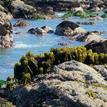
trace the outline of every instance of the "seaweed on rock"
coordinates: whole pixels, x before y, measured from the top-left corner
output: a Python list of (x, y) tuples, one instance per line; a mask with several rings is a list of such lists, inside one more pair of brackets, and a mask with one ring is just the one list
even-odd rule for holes
[[(53, 49), (52, 48), (50, 52), (38, 55), (33, 55), (32, 52), (28, 52), (25, 56), (23, 56), (19, 62), (19, 63), (16, 64), (14, 68), (14, 75), (16, 79), (22, 83), (23, 83), (24, 80), (24, 84), (25, 84), (31, 80), (36, 76), (34, 75), (49, 73), (47, 72), (51, 72), (51, 68), (53, 68), (55, 64), (56, 65), (57, 65), (63, 62), (72, 60), (76, 60), (89, 65), (92, 64), (103, 64), (107, 63), (107, 54), (102, 53), (98, 54), (99, 53), (95, 53), (90, 49), (91, 50), (87, 50), (85, 47), (81, 46), (80, 47), (76, 47), (72, 48), (68, 47), (64, 48)], [(26, 75), (23, 75), (24, 74)]]

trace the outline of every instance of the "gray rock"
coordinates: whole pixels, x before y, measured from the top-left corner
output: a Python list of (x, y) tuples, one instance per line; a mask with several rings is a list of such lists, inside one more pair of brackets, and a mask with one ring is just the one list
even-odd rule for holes
[(5, 21), (7, 22), (1, 22), (0, 25), (0, 48), (8, 48), (12, 47), (13, 43), (13, 37), (12, 33), (11, 29), (12, 31), (12, 26), (10, 22), (8, 21), (9, 22)]
[(30, 19), (35, 17), (36, 15), (36, 9), (30, 5), (24, 3), (23, 1), (19, 0), (16, 0), (12, 1), (11, 5), (12, 13), (15, 18), (25, 18)]
[(93, 67), (105, 78), (106, 81), (107, 79), (107, 65), (97, 65)]
[(55, 31), (51, 30), (53, 29), (47, 26), (42, 26), (44, 27), (38, 28), (39, 27), (29, 29), (28, 32), (32, 34), (35, 34), (38, 35), (36, 34), (41, 35), (46, 35), (48, 33), (53, 33)]
[[(54, 68), (54, 72), (49, 74), (41, 74), (35, 77), (34, 81), (31, 85), (27, 85), (23, 87), (22, 86), (15, 88), (12, 94), (13, 99), (18, 107), (24, 107), (26, 106), (31, 107), (31, 106), (38, 107), (106, 107), (107, 105), (107, 89), (106, 85), (107, 83), (98, 71), (94, 70), (93, 68), (89, 66), (73, 60), (73, 61), (66, 62), (59, 65)], [(86, 77), (87, 74), (88, 79), (84, 78)], [(88, 82), (91, 81), (90, 83)]]

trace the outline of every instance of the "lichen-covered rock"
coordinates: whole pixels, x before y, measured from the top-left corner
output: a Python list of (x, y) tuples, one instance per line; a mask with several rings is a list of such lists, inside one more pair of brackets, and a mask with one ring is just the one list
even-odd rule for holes
[(106, 107), (107, 103), (107, 87), (106, 85), (107, 83), (98, 71), (89, 66), (73, 60), (73, 61), (66, 62), (57, 66), (54, 68), (54, 72), (47, 74), (41, 74), (35, 77), (34, 81), (31, 85), (27, 85), (23, 87), (22, 86), (18, 87), (12, 92), (12, 96), (13, 100), (16, 104), (17, 107), (32, 107), (30, 106), (37, 107), (51, 107), (49, 106), (56, 107)]

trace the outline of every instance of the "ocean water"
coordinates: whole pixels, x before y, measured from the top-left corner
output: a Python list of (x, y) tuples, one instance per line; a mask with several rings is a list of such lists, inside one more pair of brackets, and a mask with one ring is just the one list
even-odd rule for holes
[[(37, 54), (49, 51), (52, 48), (62, 47), (61, 46), (57, 44), (61, 42), (68, 43), (70, 47), (84, 45), (84, 42), (72, 41), (65, 37), (56, 35), (52, 33), (53, 34), (48, 34), (43, 36), (35, 35), (33, 35), (26, 32), (31, 28), (36, 27), (48, 26), (51, 27), (55, 30), (55, 28), (59, 23), (63, 21), (62, 19), (54, 19), (50, 20), (27, 20), (27, 21), (29, 24), (29, 26), (21, 28), (18, 27), (14, 28), (13, 29), (14, 39), (14, 43), (12, 48), (8, 49), (0, 49), (0, 81), (1, 79), (5, 80), (8, 76), (13, 75), (14, 71), (14, 64), (18, 61), (20, 60), (21, 56), (25, 55), (27, 51), (28, 52), (30, 49), (33, 53)], [(107, 31), (107, 20), (103, 20), (105, 21), (98, 21), (96, 25), (82, 25), (82, 27), (86, 29), (88, 31), (92, 31), (96, 30), (101, 31)], [(86, 19), (82, 19), (73, 17), (73, 18), (68, 19), (75, 22), (78, 21), (87, 21)], [(17, 20), (13, 19), (11, 21), (13, 25)], [(105, 35), (101, 35), (105, 38), (107, 38), (106, 33)], [(21, 32), (18, 34), (14, 34), (18, 32)]]

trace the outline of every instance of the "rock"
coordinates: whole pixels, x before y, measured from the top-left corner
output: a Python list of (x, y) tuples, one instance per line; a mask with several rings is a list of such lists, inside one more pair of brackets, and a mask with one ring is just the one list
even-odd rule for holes
[(75, 13), (76, 12), (79, 11), (84, 12), (83, 8), (81, 7), (78, 7), (74, 8)]
[(10, 22), (1, 22), (0, 25), (0, 48), (8, 48), (12, 47), (13, 43), (13, 37), (12, 33), (11, 29), (12, 31), (12, 26)]
[(79, 41), (88, 42), (88, 43), (94, 41), (99, 42), (100, 41), (104, 41), (106, 39), (104, 39), (99, 35), (95, 33), (91, 32), (90, 32), (86, 33), (86, 34), (81, 36), (81, 35), (75, 37), (74, 35), (74, 38)]
[(107, 53), (107, 40), (102, 40), (104, 41), (98, 41), (100, 42), (93, 41), (85, 46), (87, 49), (91, 49), (95, 52), (100, 53)]
[(95, 25), (95, 22), (77, 22), (77, 24), (88, 25)]
[(19, 20), (12, 26), (17, 27), (26, 27), (28, 24), (26, 21), (22, 20)]
[(27, 31), (32, 34), (37, 34), (44, 35), (48, 33), (53, 33), (55, 31), (51, 30), (53, 29), (47, 26), (44, 26), (40, 28), (36, 27), (38, 28), (32, 28), (29, 30)]
[(80, 27), (79, 26), (79, 25), (73, 22), (69, 21), (64, 21), (62, 22), (58, 25), (57, 26), (55, 32), (55, 34), (65, 36), (71, 36), (75, 34), (81, 34), (87, 32), (85, 30)]
[(91, 17), (90, 20), (91, 20), (100, 21), (98, 20), (103, 21), (103, 17), (97, 16), (95, 17)]
[(103, 76), (106, 81), (107, 81), (107, 65), (95, 65), (94, 68), (95, 69)]
[(68, 43), (65, 43), (61, 42), (59, 43), (58, 44), (58, 45), (63, 46), (68, 46)]
[(46, 31), (41, 28), (40, 28), (36, 27), (38, 28), (31, 28), (28, 32), (32, 34), (39, 35), (46, 35), (48, 33)]
[(3, 21), (9, 20), (13, 18), (11, 14), (1, 5), (0, 6), (0, 22), (5, 22)]
[(74, 61), (69, 61), (61, 64), (57, 66), (54, 68), (54, 72), (47, 74), (41, 74), (35, 77), (33, 84), (31, 84), (30, 88), (20, 86), (13, 90), (12, 95), (13, 100), (17, 107), (32, 107), (30, 106), (37, 107), (80, 107), (106, 107), (107, 103), (107, 93), (106, 86), (107, 82), (104, 79), (100, 74), (100, 73), (96, 71), (96, 70), (89, 66), (73, 60)]
[(25, 18), (29, 19), (37, 17), (36, 16), (36, 9), (30, 5), (25, 4), (23, 1), (19, 0), (15, 0), (11, 2), (11, 11), (15, 19), (16, 18)]
[(41, 27), (41, 28), (48, 33), (53, 33), (54, 32), (52, 28), (47, 26), (45, 26)]
[(46, 14), (54, 15), (55, 13), (53, 9), (53, 7), (46, 7), (46, 9), (44, 10)]

